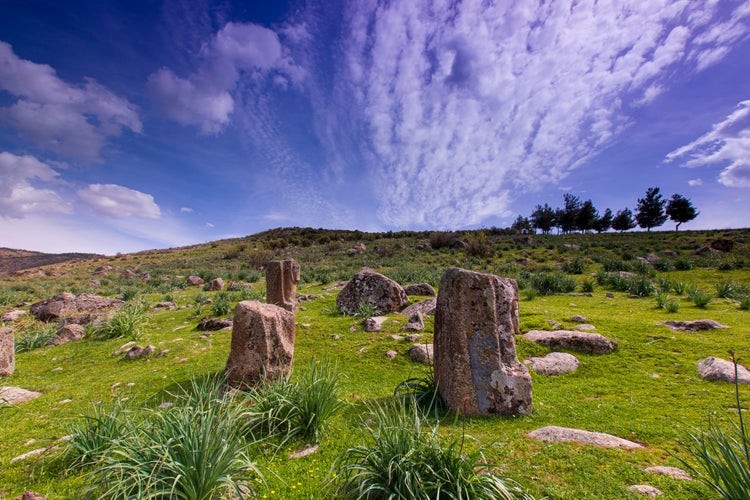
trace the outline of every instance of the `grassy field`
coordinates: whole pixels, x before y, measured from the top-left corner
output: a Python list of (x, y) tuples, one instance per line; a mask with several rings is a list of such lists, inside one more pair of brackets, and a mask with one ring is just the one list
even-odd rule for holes
[[(392, 313), (380, 333), (364, 333), (360, 319), (339, 314), (335, 305), (337, 291), (326, 286), (348, 278), (365, 265), (406, 284), (428, 282), (437, 286), (444, 269), (456, 266), (518, 279), (521, 290), (520, 330), (550, 329), (553, 322), (572, 329), (571, 315), (582, 315), (602, 334), (618, 342), (619, 350), (607, 355), (576, 354), (582, 364), (576, 373), (554, 377), (533, 373), (534, 412), (530, 416), (511, 418), (443, 418), (440, 427), (446, 438), (468, 435), (467, 450), (482, 449), (486, 460), (537, 498), (574, 499), (615, 499), (637, 497), (627, 487), (647, 483), (662, 490), (666, 499), (712, 498), (705, 485), (644, 473), (643, 468), (654, 465), (680, 466), (679, 458), (690, 459), (682, 444), (688, 430), (706, 426), (709, 416), (727, 425), (734, 419), (734, 385), (700, 380), (695, 363), (709, 355), (728, 359), (727, 350), (734, 349), (741, 361), (750, 362), (750, 311), (742, 309), (742, 297), (750, 288), (750, 229), (725, 232), (669, 232), (550, 236), (504, 235), (501, 231), (432, 235), (425, 233), (374, 234), (291, 228), (188, 248), (153, 251), (50, 266), (4, 279), (0, 288), (0, 313), (63, 291), (88, 292), (156, 303), (167, 299), (187, 308), (173, 311), (151, 311), (140, 344), (170, 350), (164, 357), (128, 361), (112, 353), (128, 340), (84, 340), (56, 347), (43, 347), (16, 354), (16, 373), (0, 381), (3, 386), (18, 386), (43, 393), (37, 400), (13, 406), (0, 404), (0, 498), (11, 498), (29, 489), (53, 498), (75, 498), (88, 480), (84, 472), (64, 472), (49, 454), (9, 463), (12, 458), (35, 449), (59, 444), (69, 424), (98, 402), (126, 401), (128, 405), (154, 407), (168, 399), (178, 384), (223, 370), (229, 351), (231, 332), (222, 330), (202, 339), (196, 327), (200, 318), (213, 315), (212, 305), (196, 305), (208, 297), (215, 301), (221, 293), (185, 286), (185, 275), (253, 282), (251, 291), (223, 293), (233, 306), (240, 299), (262, 299), (265, 288), (261, 265), (272, 258), (295, 258), (303, 267), (298, 293), (313, 296), (298, 313), (294, 367), (306, 367), (312, 359), (332, 361), (342, 375), (343, 407), (323, 434), (318, 453), (292, 460), (288, 454), (306, 446), (295, 441), (274, 454), (259, 448), (255, 457), (267, 481), (256, 488), (259, 498), (326, 498), (323, 487), (336, 457), (348, 447), (365, 442), (361, 420), (367, 417), (369, 403), (391, 399), (396, 385), (409, 377), (430, 375), (429, 368), (409, 361), (407, 341), (393, 339), (407, 318)], [(548, 424), (610, 433), (646, 445), (634, 451), (568, 444), (540, 443), (525, 434)], [(662, 321), (704, 319), (716, 320), (730, 328), (690, 334), (669, 330)], [(731, 252), (692, 254), (720, 237), (736, 242)], [(550, 352), (520, 337), (516, 339), (520, 359)], [(573, 281), (573, 291), (545, 294), (544, 279)], [(126, 265), (152, 276), (146, 281), (125, 281), (119, 277)], [(688, 297), (696, 288), (713, 295), (709, 304), (701, 308)], [(657, 306), (656, 290), (668, 290), (674, 313)], [(465, 243), (461, 249), (433, 248), (457, 239)], [(433, 321), (427, 318), (423, 341), (432, 341)], [(740, 387), (744, 405), (750, 404), (750, 388)], [(622, 271), (634, 274), (628, 283), (613, 277)], [(640, 260), (650, 253), (660, 258), (652, 264)], [(395, 360), (384, 357), (389, 349), (399, 353)], [(27, 330), (40, 327), (27, 321)]]

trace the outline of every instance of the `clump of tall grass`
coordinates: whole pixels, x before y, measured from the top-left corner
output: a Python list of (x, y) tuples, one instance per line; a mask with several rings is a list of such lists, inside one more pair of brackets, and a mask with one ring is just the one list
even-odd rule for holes
[(148, 305), (142, 301), (131, 301), (115, 312), (112, 318), (96, 327), (92, 333), (92, 338), (96, 340), (107, 340), (119, 338), (126, 338), (133, 341), (138, 341), (144, 333), (147, 323), (147, 315)]
[(214, 316), (223, 316), (228, 314), (231, 310), (231, 301), (230, 294), (225, 291), (218, 291), (211, 305), (211, 311)]
[(335, 367), (329, 363), (313, 361), (296, 382), (285, 379), (267, 382), (249, 390), (245, 395), (253, 404), (249, 414), (250, 432), (258, 438), (272, 437), (278, 439), (281, 446), (290, 441), (318, 442), (321, 435), (327, 426), (332, 416), (342, 408), (343, 404), (339, 396), (339, 375)]
[(669, 301), (670, 300), (669, 295), (667, 290), (660, 289), (656, 292), (655, 296), (656, 300), (656, 309), (664, 309)]
[(365, 423), (366, 443), (348, 448), (334, 462), (335, 479), (330, 479), (329, 488), (332, 495), (345, 498), (365, 498), (370, 499), (403, 498), (426, 500), (440, 498), (525, 499), (529, 498), (514, 481), (495, 476), (493, 467), (485, 462), (481, 451), (468, 451), (464, 446), (468, 436), (463, 435), (459, 438), (445, 443), (439, 438), (439, 424), (430, 425), (425, 416), (414, 403), (388, 405), (377, 404), (370, 407), (368, 421), (375, 420), (370, 426)]
[(691, 474), (723, 498), (729, 500), (748, 498), (750, 490), (750, 436), (746, 431), (739, 392), (738, 371), (738, 362), (733, 351), (729, 351), (735, 370), (735, 397), (739, 423), (732, 421), (732, 426), (728, 431), (719, 427), (715, 421), (709, 420), (707, 431), (698, 430), (688, 433), (685, 447), (697, 464), (679, 459)]
[(671, 313), (676, 313), (679, 311), (680, 305), (677, 301), (671, 299), (666, 302), (665, 307), (666, 312)]
[(595, 284), (594, 280), (590, 279), (584, 279), (580, 284), (580, 288), (581, 292), (586, 293), (593, 293), (595, 289)]
[(356, 317), (366, 318), (376, 316), (381, 313), (378, 308), (370, 302), (363, 300), (358, 305), (357, 310), (354, 315)]
[(692, 291), (689, 295), (689, 299), (699, 308), (703, 309), (707, 307), (713, 299), (713, 295), (700, 289), (697, 289)]
[(563, 271), (568, 274), (582, 274), (584, 270), (584, 261), (579, 257), (564, 262), (562, 266)]
[(541, 295), (551, 295), (557, 293), (566, 293), (574, 291), (576, 287), (576, 280), (559, 272), (552, 273), (536, 273), (531, 275), (530, 280), (530, 285)]
[(37, 320), (30, 316), (26, 315), (14, 324), (13, 328), (16, 333), (14, 344), (14, 349), (16, 353), (29, 351), (50, 345), (57, 332), (57, 326), (54, 324), (45, 323)]
[(742, 310), (750, 310), (750, 296), (746, 296), (739, 299), (739, 309)]
[(403, 381), (397, 385), (394, 391), (394, 396), (396, 400), (404, 404), (414, 403), (418, 408), (427, 413), (431, 413), (437, 417), (439, 412), (447, 408), (444, 401), (441, 396), (436, 382), (434, 378), (434, 372), (424, 377), (412, 377)]

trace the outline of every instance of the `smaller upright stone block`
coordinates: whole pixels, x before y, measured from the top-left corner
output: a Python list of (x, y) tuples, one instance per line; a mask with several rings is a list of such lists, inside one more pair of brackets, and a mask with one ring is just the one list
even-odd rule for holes
[(231, 346), (225, 372), (227, 381), (232, 387), (245, 388), (253, 386), (265, 379), (276, 379), (287, 376), (290, 372), (294, 353), (295, 329), (295, 314), (279, 306), (252, 301), (242, 301), (236, 306), (233, 322)]
[(15, 359), (14, 336), (13, 330), (10, 328), (0, 328), (0, 376), (8, 376), (14, 374), (15, 364)]
[(271, 261), (266, 265), (267, 302), (284, 308), (289, 311), (295, 311), (298, 307), (298, 303), (296, 299), (296, 292), (297, 284), (300, 280), (300, 266), (295, 260), (291, 259)]

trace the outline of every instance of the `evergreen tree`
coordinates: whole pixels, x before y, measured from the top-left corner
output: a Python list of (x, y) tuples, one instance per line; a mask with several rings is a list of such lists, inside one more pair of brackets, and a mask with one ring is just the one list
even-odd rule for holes
[(582, 231), (587, 232), (595, 228), (594, 227), (599, 215), (597, 210), (590, 199), (587, 200), (581, 205), (576, 218), (576, 228)]
[(632, 213), (627, 207), (625, 209), (618, 211), (612, 220), (612, 224), (611, 225), (612, 229), (616, 230), (621, 232), (629, 230), (635, 227), (636, 225), (633, 219)]
[(671, 199), (666, 202), (665, 214), (674, 222), (676, 222), (675, 230), (678, 231), (681, 224), (695, 219), (699, 213), (696, 210), (689, 199), (684, 197), (679, 194), (674, 194)]
[(606, 232), (612, 227), (613, 217), (612, 211), (608, 207), (602, 216), (597, 219), (594, 226), (594, 230), (598, 233)]
[(641, 228), (646, 228), (649, 232), (651, 228), (661, 226), (666, 221), (668, 217), (664, 212), (666, 202), (663, 198), (658, 187), (653, 187), (648, 189), (644, 198), (638, 198), (635, 216), (635, 220)]
[(562, 210), (561, 218), (559, 222), (560, 227), (564, 233), (569, 233), (577, 228), (577, 221), (578, 215), (581, 209), (581, 202), (580, 198), (569, 193), (564, 194), (564, 207)]
[(531, 223), (528, 218), (521, 216), (523, 215), (518, 215), (517, 219), (514, 222), (510, 228), (517, 233), (522, 234), (528, 234), (533, 232)]
[(554, 227), (556, 223), (555, 218), (555, 210), (550, 207), (546, 202), (543, 206), (537, 205), (531, 215), (531, 222), (533, 227), (541, 230), (543, 234), (548, 234), (553, 226)]

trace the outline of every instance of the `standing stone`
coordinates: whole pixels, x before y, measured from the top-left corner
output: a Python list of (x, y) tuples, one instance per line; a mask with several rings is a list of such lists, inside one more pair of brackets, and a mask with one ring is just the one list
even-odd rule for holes
[(285, 260), (278, 260), (267, 262), (266, 268), (267, 302), (284, 308), (289, 311), (295, 311), (298, 307), (298, 303), (296, 299), (296, 290), (297, 284), (300, 280), (300, 266), (295, 260), (291, 259)]
[(294, 350), (295, 330), (295, 317), (293, 313), (279, 306), (252, 301), (243, 301), (237, 304), (234, 314), (230, 352), (225, 371), (228, 383), (234, 387), (241, 388), (253, 386), (266, 379), (277, 379), (286, 376), (290, 373)]
[(14, 374), (15, 362), (14, 336), (12, 328), (0, 328), (0, 376), (6, 376)]
[(532, 410), (532, 381), (528, 370), (516, 357), (515, 336), (519, 331), (518, 306), (518, 288), (515, 280), (453, 267), (443, 275), (439, 289), (434, 329), (435, 379), (442, 397), (451, 409), (465, 415), (512, 414), (530, 414)]

